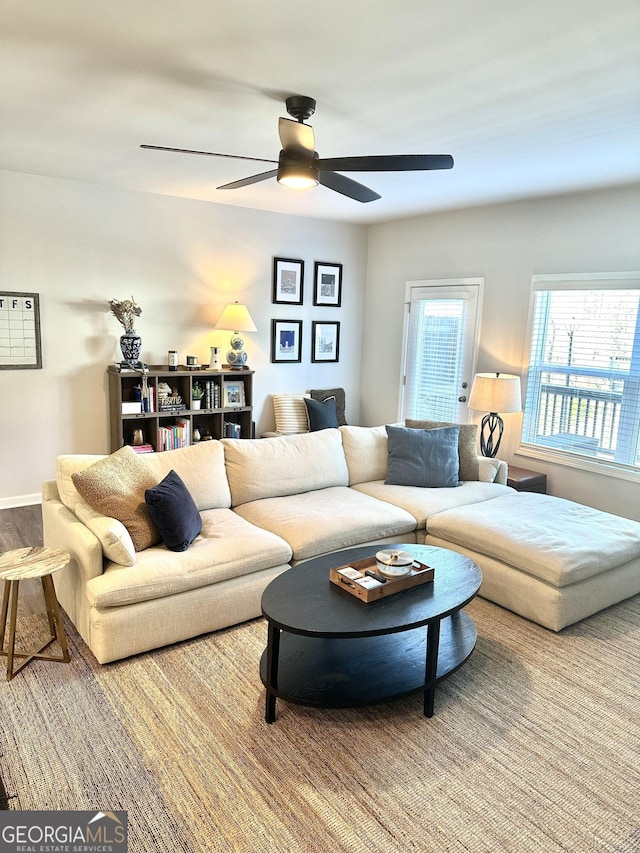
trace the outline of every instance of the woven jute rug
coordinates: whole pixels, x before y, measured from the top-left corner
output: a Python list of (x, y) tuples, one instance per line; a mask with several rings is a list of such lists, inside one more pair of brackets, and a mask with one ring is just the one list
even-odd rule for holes
[(264, 695), (257, 669), (267, 636), (262, 619), (107, 666), (99, 666), (68, 622), (72, 659), (69, 665), (34, 661), (10, 683), (1, 683), (0, 771), (11, 810), (56, 809), (127, 810), (130, 851), (223, 851), (229, 853), (438, 853), (442, 851), (571, 853), (636, 853), (640, 848), (639, 802), (640, 686), (640, 596), (555, 634), (478, 598), (467, 609), (478, 625), (479, 641), (470, 661), (438, 687), (434, 718), (423, 718), (420, 695), (365, 709), (321, 710), (278, 703), (276, 723), (264, 723)]

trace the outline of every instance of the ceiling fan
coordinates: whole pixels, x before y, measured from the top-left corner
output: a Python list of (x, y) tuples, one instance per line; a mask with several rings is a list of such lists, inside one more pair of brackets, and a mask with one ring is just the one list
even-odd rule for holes
[(315, 112), (316, 102), (313, 98), (297, 95), (286, 98), (286, 110), (295, 120), (279, 117), (279, 134), (282, 147), (278, 160), (143, 144), (140, 148), (147, 149), (230, 158), (277, 164), (277, 168), (225, 184), (217, 188), (221, 190), (241, 188), (274, 177), (283, 185), (298, 189), (306, 189), (320, 184), (334, 191), (360, 202), (368, 202), (381, 198), (377, 192), (337, 172), (414, 171), (448, 169), (453, 167), (452, 155), (383, 155), (344, 157), (320, 159), (315, 149), (313, 128), (303, 122)]

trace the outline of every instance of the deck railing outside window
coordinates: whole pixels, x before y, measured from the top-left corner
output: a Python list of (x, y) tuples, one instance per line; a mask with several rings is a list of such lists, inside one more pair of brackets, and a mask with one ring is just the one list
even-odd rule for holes
[[(574, 280), (570, 277), (534, 276), (534, 284), (530, 358), (523, 429), (523, 445), (602, 462), (622, 468), (640, 470), (640, 281), (622, 282), (623, 273), (604, 280), (595, 276)], [(590, 277), (598, 280), (591, 287)]]

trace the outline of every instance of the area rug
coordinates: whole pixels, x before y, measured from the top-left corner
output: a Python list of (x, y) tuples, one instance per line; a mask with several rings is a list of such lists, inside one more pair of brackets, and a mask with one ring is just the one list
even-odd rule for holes
[(490, 853), (632, 853), (640, 849), (638, 745), (640, 741), (640, 596), (555, 634), (478, 598), (467, 609), (478, 625), (478, 644), (469, 661), (437, 688), (434, 718), (424, 718), (419, 694), (365, 709), (319, 710), (277, 702), (277, 722), (267, 726), (258, 664), (267, 636), (262, 619), (106, 666), (99, 666), (68, 622), (72, 659), (68, 665), (34, 661), (12, 682), (0, 684), (2, 776), (11, 810), (56, 809), (127, 810), (130, 851), (209, 851), (229, 853)]

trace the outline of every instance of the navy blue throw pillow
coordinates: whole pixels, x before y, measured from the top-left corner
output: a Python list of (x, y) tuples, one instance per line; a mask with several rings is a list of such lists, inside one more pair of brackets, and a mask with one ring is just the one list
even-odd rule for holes
[(202, 521), (197, 507), (182, 478), (172, 469), (158, 485), (145, 491), (145, 500), (152, 518), (166, 547), (173, 551), (185, 551), (201, 531)]
[(459, 426), (453, 426), (427, 430), (406, 428), (387, 425), (386, 429), (388, 437), (388, 474), (385, 484), (416, 486), (426, 488), (458, 487), (459, 483), (459, 459), (458, 452)]
[(335, 397), (330, 397), (321, 402), (310, 398), (303, 398), (306, 405), (309, 431), (317, 431), (329, 428), (339, 428), (336, 411), (336, 402)]

